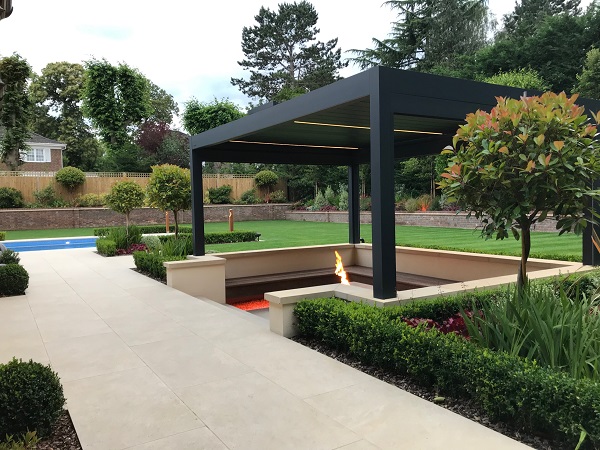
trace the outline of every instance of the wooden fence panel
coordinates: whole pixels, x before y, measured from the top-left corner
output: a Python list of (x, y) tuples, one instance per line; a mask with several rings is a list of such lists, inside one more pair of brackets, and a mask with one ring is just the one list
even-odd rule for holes
[[(119, 181), (134, 181), (144, 188), (149, 184), (149, 174), (117, 173), (86, 173), (86, 180), (83, 185), (71, 192), (61, 186), (55, 181), (54, 173), (24, 172), (0, 172), (0, 187), (10, 187), (21, 191), (26, 202), (31, 203), (35, 201), (34, 192), (41, 190), (51, 185), (60, 197), (68, 201), (72, 201), (79, 196), (90, 193), (101, 195), (109, 192), (113, 184)], [(239, 200), (243, 193), (255, 187), (253, 175), (220, 175), (208, 175), (203, 177), (203, 190), (205, 194), (208, 189), (228, 185), (233, 186), (232, 195), (233, 200)], [(282, 190), (286, 191), (287, 187), (285, 180), (280, 180), (273, 190)], [(266, 190), (256, 190), (264, 198), (266, 194)]]

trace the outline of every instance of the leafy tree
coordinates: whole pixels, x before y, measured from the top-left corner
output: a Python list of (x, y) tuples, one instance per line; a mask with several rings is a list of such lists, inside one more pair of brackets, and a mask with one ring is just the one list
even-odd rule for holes
[(132, 181), (123, 181), (115, 183), (112, 187), (111, 191), (106, 195), (105, 200), (108, 207), (118, 213), (125, 215), (127, 232), (129, 232), (130, 214), (134, 209), (142, 207), (144, 203), (145, 193), (143, 188), (138, 184)]
[(66, 164), (85, 170), (93, 169), (101, 151), (100, 146), (84, 119), (81, 108), (82, 96), (82, 88), (85, 70), (82, 65), (65, 62), (49, 63), (42, 71), (40, 75), (34, 75), (29, 90), (30, 96), (35, 105), (31, 119), (32, 128), (36, 132), (46, 137), (64, 142), (67, 146), (63, 153)]
[(316, 41), (316, 36), (320, 31), (316, 26), (318, 15), (313, 5), (303, 0), (295, 3), (280, 3), (276, 12), (262, 6), (255, 18), (257, 25), (242, 28), (242, 50), (246, 58), (238, 63), (243, 69), (250, 71), (250, 78), (246, 80), (242, 78), (232, 78), (231, 82), (245, 94), (251, 97), (268, 101), (273, 100), (283, 89), (286, 93), (284, 97), (289, 97), (290, 93), (307, 92), (331, 83), (339, 79), (338, 71), (348, 64), (341, 61), (341, 49), (336, 49), (338, 38), (325, 42)]
[(579, 14), (581, 0), (521, 0), (515, 3), (515, 8), (511, 13), (507, 14), (503, 17), (504, 33), (508, 35), (527, 35), (531, 33), (544, 18), (561, 14), (567, 14), (575, 16)]
[(105, 152), (98, 162), (98, 170), (106, 172), (139, 172), (146, 173), (151, 171), (151, 166), (154, 162), (154, 159), (145, 153), (144, 149), (134, 143), (125, 143), (117, 147), (112, 147), (105, 144)]
[(86, 71), (83, 88), (83, 110), (86, 115), (98, 129), (103, 140), (114, 149), (118, 148), (131, 141), (131, 135), (134, 126), (138, 125), (145, 119), (149, 118), (152, 113), (148, 80), (136, 70), (124, 64), (113, 66), (105, 60), (92, 60), (85, 63)]
[(396, 162), (395, 179), (395, 185), (403, 191), (407, 195), (416, 197), (422, 194), (432, 192), (432, 185), (435, 179), (436, 172), (435, 169), (435, 156), (427, 156), (404, 159)]
[(504, 239), (510, 230), (516, 239), (521, 239), (522, 254), (518, 274), (518, 287), (521, 292), (526, 280), (526, 266), (530, 251), (531, 226), (545, 220), (551, 212), (560, 234), (570, 231), (580, 234), (587, 222), (584, 214), (589, 208), (589, 198), (598, 196), (600, 191), (592, 190), (592, 182), (600, 177), (600, 160), (597, 156), (600, 146), (595, 140), (596, 128), (588, 124), (583, 107), (575, 106), (576, 96), (569, 98), (564, 94), (545, 93), (540, 97), (524, 97), (520, 100), (499, 98), (497, 106), (489, 113), (482, 111), (467, 115), (466, 124), (460, 127), (453, 141), (453, 148), (443, 150), (451, 155), (450, 162), (439, 185), (450, 201), (454, 201), (483, 222), (482, 236)]
[(451, 67), (455, 65), (454, 60), (462, 55), (474, 52), (486, 45), (488, 32), (491, 27), (490, 17), (487, 0), (391, 0), (384, 3), (398, 12), (398, 19), (392, 26), (392, 31), (387, 39), (373, 39), (374, 48), (363, 50), (353, 50), (356, 57), (352, 60), (362, 68), (380, 65), (397, 68), (429, 71), (438, 66)]
[(27, 91), (27, 81), (31, 74), (31, 70), (26, 60), (15, 54), (0, 60), (0, 78), (5, 83), (4, 94), (0, 108), (0, 126), (4, 126), (4, 135), (0, 142), (0, 160), (6, 164), (11, 170), (17, 170), (22, 163), (21, 154), (28, 149), (26, 143), (30, 134), (27, 127), (31, 106)]
[(577, 77), (577, 82), (573, 90), (585, 97), (600, 99), (600, 49), (594, 48), (587, 53), (586, 60), (583, 70)]
[(548, 90), (549, 86), (540, 76), (536, 70), (523, 68), (519, 70), (513, 70), (506, 72), (499, 72), (498, 74), (488, 77), (483, 78), (482, 81), (493, 84), (516, 87), (526, 89), (535, 89), (540, 91), (544, 91)]
[(168, 123), (149, 120), (140, 126), (136, 138), (136, 144), (140, 146), (148, 155), (154, 155), (157, 153), (158, 149), (170, 131)]
[(577, 74), (580, 70), (584, 60), (586, 52), (597, 38), (597, 34), (586, 32), (589, 28), (594, 26), (590, 18), (600, 19), (600, 16), (587, 15), (581, 17), (565, 14), (554, 16), (547, 16), (541, 20), (525, 34), (503, 35), (497, 39), (493, 45), (483, 49), (476, 54), (474, 71), (484, 76), (492, 76), (501, 72), (505, 72), (527, 68), (537, 71), (540, 77), (548, 83), (549, 89), (558, 92), (562, 91), (569, 92), (575, 83)]
[(149, 88), (150, 105), (152, 111), (151, 120), (155, 122), (163, 122), (171, 125), (174, 116), (179, 114), (179, 107), (171, 94), (169, 94), (164, 90), (148, 79), (147, 81)]
[(170, 164), (185, 168), (189, 168), (190, 160), (189, 140), (186, 134), (176, 131), (170, 131), (165, 137), (157, 151), (156, 158), (158, 164)]
[(152, 167), (152, 172), (147, 189), (147, 194), (150, 205), (158, 208), (163, 211), (172, 211), (174, 216), (175, 224), (175, 236), (178, 237), (178, 212), (182, 210), (187, 210), (191, 208), (191, 182), (190, 171), (174, 165), (166, 164)]
[(243, 117), (244, 115), (235, 104), (226, 99), (219, 101), (215, 99), (210, 103), (199, 102), (197, 99), (193, 98), (185, 103), (183, 117), (183, 125), (187, 132), (191, 134), (198, 134), (221, 125), (225, 124)]

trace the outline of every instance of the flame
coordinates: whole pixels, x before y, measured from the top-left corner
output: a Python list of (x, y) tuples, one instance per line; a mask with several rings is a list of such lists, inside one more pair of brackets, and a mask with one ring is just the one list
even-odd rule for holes
[(350, 284), (343, 266), (341, 257), (337, 251), (335, 251), (336, 259), (335, 270), (335, 274), (339, 276), (341, 279), (341, 284), (349, 285)]

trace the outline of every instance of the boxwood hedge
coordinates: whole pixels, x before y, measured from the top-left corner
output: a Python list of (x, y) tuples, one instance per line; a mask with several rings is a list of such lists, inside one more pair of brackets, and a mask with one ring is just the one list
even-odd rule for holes
[(364, 362), (390, 371), (407, 374), (423, 385), (436, 387), (440, 392), (474, 400), (492, 419), (504, 421), (532, 433), (541, 433), (563, 441), (572, 448), (577, 444), (582, 428), (588, 433), (588, 445), (600, 446), (600, 383), (585, 379), (576, 380), (563, 373), (539, 366), (534, 362), (518, 357), (481, 348), (454, 334), (442, 334), (435, 330), (426, 330), (422, 327), (412, 328), (399, 318), (410, 308), (421, 308), (417, 315), (421, 315), (429, 309), (432, 313), (436, 308), (417, 304), (404, 310), (393, 311), (355, 303), (347, 303), (338, 299), (316, 299), (299, 302), (294, 310), (301, 334), (354, 356)]

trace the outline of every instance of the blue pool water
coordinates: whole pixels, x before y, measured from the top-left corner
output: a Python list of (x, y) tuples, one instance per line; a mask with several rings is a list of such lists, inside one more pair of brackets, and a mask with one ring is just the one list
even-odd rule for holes
[(87, 237), (83, 238), (74, 238), (52, 239), (39, 240), (19, 241), (6, 241), (2, 242), (7, 248), (17, 252), (35, 251), (42, 250), (72, 249), (75, 248), (86, 248), (95, 247), (97, 237)]

